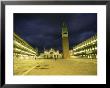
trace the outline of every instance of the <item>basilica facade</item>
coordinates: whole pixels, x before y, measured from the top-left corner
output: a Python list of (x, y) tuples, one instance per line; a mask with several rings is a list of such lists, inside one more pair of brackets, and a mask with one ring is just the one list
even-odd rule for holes
[(55, 50), (51, 48), (50, 50), (45, 50), (44, 53), (44, 58), (48, 59), (52, 58), (50, 59), (61, 59), (62, 58), (62, 54), (58, 52), (60, 51), (56, 50), (55, 52)]

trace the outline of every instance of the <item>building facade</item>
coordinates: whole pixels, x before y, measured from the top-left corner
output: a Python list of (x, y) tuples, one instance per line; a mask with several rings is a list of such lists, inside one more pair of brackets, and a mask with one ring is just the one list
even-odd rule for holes
[(97, 35), (95, 35), (90, 38), (77, 45), (74, 47), (73, 48), (73, 55), (76, 56), (84, 57), (94, 59), (98, 58), (97, 57)]
[(30, 46), (32, 45), (30, 45), (16, 34), (14, 32), (14, 39), (13, 43), (15, 43), (13, 45), (14, 49), (13, 50), (14, 58), (21, 57), (30, 57), (28, 56), (36, 58), (38, 54), (38, 50), (35, 50), (35, 49)]
[(50, 50), (45, 50), (44, 53), (44, 58), (47, 59), (61, 59), (62, 58), (62, 54), (60, 54), (58, 50), (56, 52), (55, 50), (51, 48)]

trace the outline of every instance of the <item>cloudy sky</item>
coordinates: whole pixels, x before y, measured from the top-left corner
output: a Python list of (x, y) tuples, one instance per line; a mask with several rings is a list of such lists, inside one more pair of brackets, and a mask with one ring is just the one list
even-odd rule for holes
[(70, 49), (74, 46), (85, 40), (89, 38), (95, 34), (97, 33), (97, 14), (95, 13), (60, 13), (41, 13), (29, 13), (15, 13), (14, 16), (14, 32), (17, 34), (26, 41), (30, 44), (31, 44), (33, 48), (38, 48), (38, 50), (42, 52), (45, 49), (43, 48), (48, 49), (52, 48), (62, 50), (62, 41), (61, 34), (62, 22), (65, 22), (67, 26), (69, 35), (69, 47)]

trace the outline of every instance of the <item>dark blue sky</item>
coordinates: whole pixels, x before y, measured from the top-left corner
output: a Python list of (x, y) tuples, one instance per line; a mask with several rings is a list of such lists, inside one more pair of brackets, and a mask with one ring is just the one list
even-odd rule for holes
[(89, 38), (95, 34), (97, 33), (97, 14), (95, 13), (61, 13), (63, 14), (57, 13), (39, 13), (35, 14), (37, 13), (31, 14), (33, 13), (15, 13), (14, 16), (14, 32), (17, 34), (26, 41), (30, 44), (35, 48), (38, 48), (39, 51), (43, 51), (45, 47), (45, 49), (49, 49), (51, 48), (58, 49), (62, 50), (62, 45), (61, 32), (61, 28), (62, 22), (65, 22), (68, 28), (69, 36), (69, 45), (70, 49), (74, 46), (85, 40)]

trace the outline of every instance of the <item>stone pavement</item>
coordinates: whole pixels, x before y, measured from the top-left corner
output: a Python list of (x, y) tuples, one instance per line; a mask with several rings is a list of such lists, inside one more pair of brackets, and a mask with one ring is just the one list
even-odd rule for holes
[(97, 63), (96, 59), (84, 59), (77, 57), (78, 58), (70, 59), (56, 59), (58, 60), (52, 59), (46, 59), (28, 60), (30, 59), (25, 60), (23, 59), (18, 61), (14, 60), (14, 75), (97, 75)]

